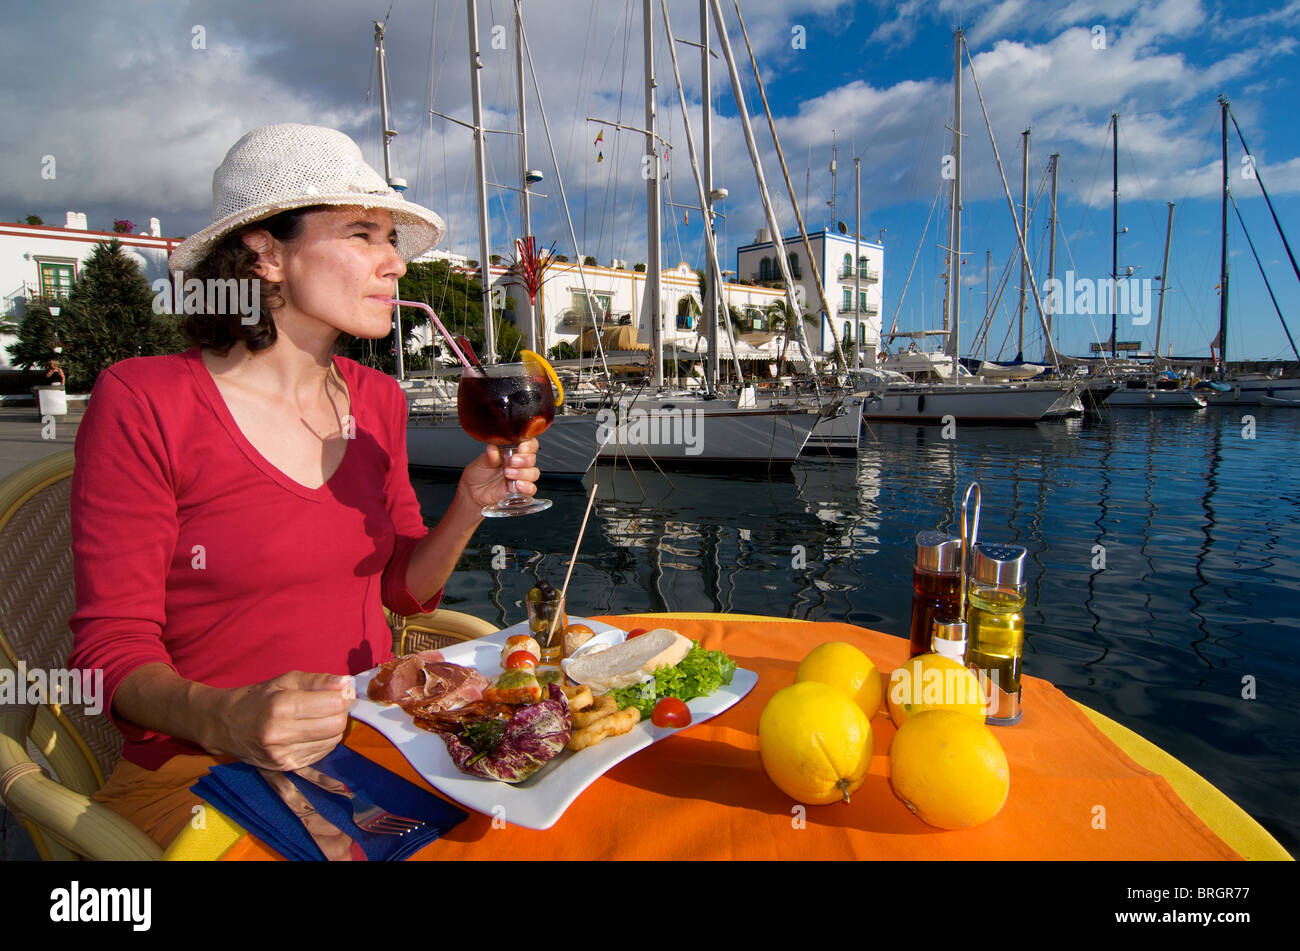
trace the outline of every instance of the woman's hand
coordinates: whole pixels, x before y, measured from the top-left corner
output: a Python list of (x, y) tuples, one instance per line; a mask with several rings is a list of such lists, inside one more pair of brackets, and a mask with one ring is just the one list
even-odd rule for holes
[(333, 750), (342, 739), (347, 720), (347, 712), (356, 696), (353, 678), (335, 675), (294, 671), (262, 683), (223, 691), (219, 703), (219, 717), (213, 725), (213, 733), (204, 744), (210, 752), (233, 756), (252, 765), (274, 770), (296, 769), (316, 762)]
[(539, 445), (537, 438), (530, 438), (521, 442), (510, 458), (508, 467), (503, 472), (502, 465), (504, 455), (496, 446), (488, 445), (485, 451), (466, 467), (460, 480), (459, 489), (478, 508), (494, 505), (509, 494), (508, 480), (514, 480), (516, 491), (527, 496), (535, 496), (537, 489), (535, 483), (540, 477), (540, 472), (536, 465), (536, 456)]

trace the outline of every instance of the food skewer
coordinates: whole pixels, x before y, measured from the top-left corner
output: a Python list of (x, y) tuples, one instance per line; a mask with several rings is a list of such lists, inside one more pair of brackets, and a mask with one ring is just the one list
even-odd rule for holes
[(598, 485), (593, 481), (591, 492), (577, 538), (573, 552), (560, 593), (559, 604), (561, 608), (556, 610), (552, 618), (547, 638), (547, 646), (554, 644), (555, 629), (562, 612), (567, 616), (567, 611), (563, 611), (563, 607), (566, 603), (567, 589), (592, 507)]
[[(968, 487), (963, 500), (961, 514), (961, 539), (962, 543), (960, 581), (960, 620), (966, 620), (969, 579), (968, 564), (973, 564), (973, 548), (977, 540), (982, 494), (978, 482), (974, 482)], [(973, 522), (968, 532), (967, 508), (974, 493)]]

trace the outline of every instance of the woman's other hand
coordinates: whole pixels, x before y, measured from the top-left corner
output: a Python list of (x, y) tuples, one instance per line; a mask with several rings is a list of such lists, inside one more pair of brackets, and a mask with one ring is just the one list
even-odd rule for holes
[(521, 442), (510, 458), (508, 467), (503, 471), (502, 466), (504, 455), (496, 446), (488, 445), (485, 451), (466, 467), (460, 480), (459, 489), (479, 508), (495, 504), (509, 494), (508, 480), (514, 480), (516, 491), (527, 496), (534, 496), (537, 490), (535, 482), (540, 478), (540, 471), (536, 466), (536, 457), (539, 446), (537, 438), (530, 438)]

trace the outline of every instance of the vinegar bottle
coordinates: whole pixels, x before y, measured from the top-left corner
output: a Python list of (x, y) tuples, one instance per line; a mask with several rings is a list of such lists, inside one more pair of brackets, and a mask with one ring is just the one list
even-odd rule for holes
[(1012, 725), (1021, 719), (1021, 675), (1024, 641), (1024, 609), (1026, 601), (1024, 566), (1027, 550), (1020, 546), (977, 544), (974, 548), (974, 560), (968, 593), (969, 645), (966, 658), (968, 666), (975, 669), (988, 695), (989, 711), (985, 721), (992, 725)]
[(932, 648), (933, 623), (936, 618), (958, 618), (962, 617), (961, 592), (961, 539), (940, 532), (922, 531), (916, 536), (916, 556), (913, 574), (914, 595), (912, 605), (910, 633), (910, 656), (929, 652)]

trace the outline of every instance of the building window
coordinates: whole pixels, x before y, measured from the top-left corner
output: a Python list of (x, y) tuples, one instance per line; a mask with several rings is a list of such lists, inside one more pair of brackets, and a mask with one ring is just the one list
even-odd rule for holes
[(792, 278), (799, 279), (802, 277), (799, 266), (799, 258), (797, 254), (793, 253), (788, 253), (788, 261)]
[(869, 267), (867, 256), (861, 256), (858, 260), (859, 275), (863, 278), (867, 278)]
[(677, 306), (676, 323), (677, 330), (690, 330), (694, 325), (694, 313), (699, 309), (693, 298), (688, 295), (679, 298)]
[(851, 288), (844, 288), (842, 292), (843, 293), (842, 306), (842, 310), (847, 311), (852, 308), (852, 298), (853, 296)]
[(852, 324), (846, 321), (843, 325), (843, 344), (847, 345), (851, 345), (853, 341)]
[(859, 322), (859, 344), (865, 342), (867, 335), (867, 326), (866, 322)]
[(846, 252), (843, 257), (841, 276), (846, 277), (852, 276), (852, 255)]
[(40, 273), (41, 297), (48, 299), (67, 299), (71, 291), (75, 277), (75, 265), (69, 264), (39, 263)]
[(864, 313), (867, 312), (867, 297), (866, 292), (861, 292), (859, 298), (859, 311)]
[(772, 263), (770, 258), (762, 257), (760, 264), (760, 280), (764, 281), (768, 281), (772, 279)]

